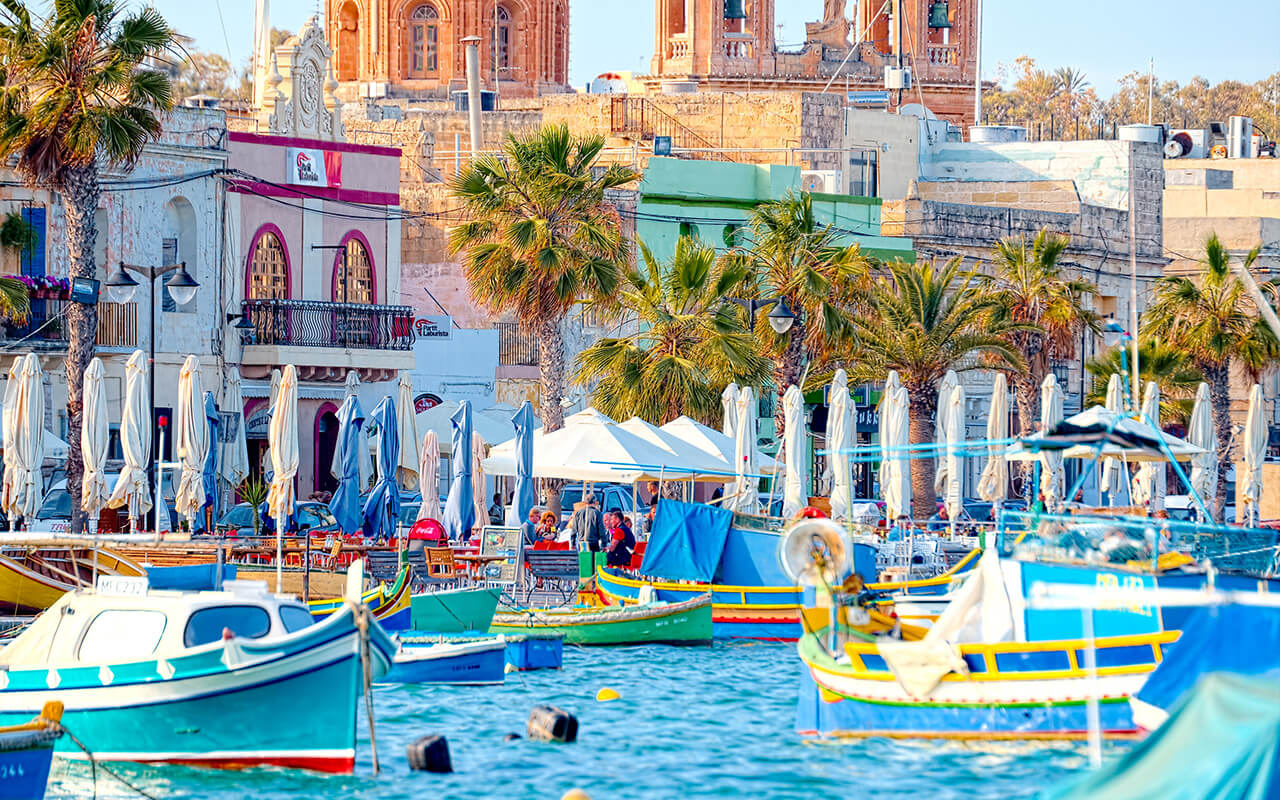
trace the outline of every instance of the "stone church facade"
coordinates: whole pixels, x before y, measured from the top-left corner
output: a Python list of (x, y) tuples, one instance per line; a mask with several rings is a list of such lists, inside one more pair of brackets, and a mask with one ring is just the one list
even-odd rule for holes
[[(826, 0), (823, 20), (806, 25), (806, 42), (798, 48), (780, 47), (775, 40), (775, 0), (656, 0), (655, 48), (649, 75), (640, 79), (649, 91), (759, 91), (763, 90), (850, 91), (883, 90), (885, 67), (896, 65), (899, 54), (914, 79), (909, 90), (891, 92), (888, 108), (921, 103), (938, 116), (964, 125), (973, 122), (973, 88), (977, 64), (977, 0), (854, 0)], [(905, 23), (899, 37), (892, 15), (899, 6)]]
[(326, 37), (334, 51), (335, 73), (343, 98), (370, 97), (447, 98), (451, 92), (465, 89), (465, 37), (480, 36), (480, 68), (483, 87), (508, 97), (530, 97), (568, 91), (569, 23), (569, 0), (435, 0), (326, 0)]

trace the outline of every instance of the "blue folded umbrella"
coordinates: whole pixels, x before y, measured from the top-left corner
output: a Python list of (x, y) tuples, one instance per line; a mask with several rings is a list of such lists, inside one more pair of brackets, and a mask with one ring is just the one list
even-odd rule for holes
[(463, 400), (451, 418), (452, 431), (451, 482), (442, 521), (443, 525), (451, 540), (469, 540), (475, 521), (472, 487), (472, 408), (469, 401)]
[(364, 414), (357, 398), (351, 395), (344, 402), (338, 413), (339, 429), (336, 441), (337, 457), (341, 473), (338, 484), (328, 507), (335, 517), (341, 531), (347, 534), (354, 533), (362, 528), (364, 520), (360, 495), (363, 488), (360, 484), (359, 465), (360, 452), (358, 448), (365, 445), (361, 431), (364, 421)]
[(533, 447), (535, 419), (531, 403), (526, 400), (511, 418), (516, 431), (516, 452), (517, 458), (514, 497), (513, 502), (516, 514), (516, 524), (521, 525), (526, 521), (531, 510), (536, 505), (536, 497), (532, 473), (533, 459)]
[[(203, 464), (202, 483), (205, 494), (204, 508), (213, 508), (213, 516), (216, 520), (219, 515), (217, 501), (218, 497), (217, 466), (219, 450), (219, 417), (216, 402), (212, 393), (205, 391), (204, 396), (204, 406), (208, 430), (208, 450)], [(196, 530), (204, 530), (204, 515), (198, 515), (196, 522)]]
[(369, 417), (378, 429), (377, 462), (377, 479), (365, 502), (363, 510), (363, 535), (378, 542), (394, 534), (400, 511), (400, 492), (396, 479), (396, 473), (399, 454), (399, 442), (394, 401), (391, 396), (385, 396)]

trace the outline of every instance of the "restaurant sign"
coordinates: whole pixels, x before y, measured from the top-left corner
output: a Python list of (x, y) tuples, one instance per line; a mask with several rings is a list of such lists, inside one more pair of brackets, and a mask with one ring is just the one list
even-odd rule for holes
[(341, 187), (342, 161), (342, 153), (313, 148), (287, 148), (286, 183), (293, 185), (300, 185), (333, 188)]

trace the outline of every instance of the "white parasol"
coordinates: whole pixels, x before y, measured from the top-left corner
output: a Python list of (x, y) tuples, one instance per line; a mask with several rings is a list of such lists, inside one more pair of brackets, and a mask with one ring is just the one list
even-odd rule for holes
[(396, 421), (400, 445), (397, 469), (397, 477), (400, 487), (406, 491), (412, 491), (418, 481), (419, 463), (413, 445), (420, 441), (417, 427), (412, 385), (407, 374), (401, 373), (398, 385), (398, 393), (396, 401)]
[[(1120, 476), (1124, 469), (1122, 462), (1117, 458), (1109, 457), (1102, 460), (1100, 483), (1100, 490), (1106, 493), (1108, 506), (1116, 506), (1116, 500), (1120, 493), (1124, 479)], [(1107, 410), (1117, 414), (1124, 413), (1124, 394), (1121, 376), (1114, 372), (1108, 380), (1104, 406)]]
[(784, 422), (783, 448), (786, 472), (783, 486), (784, 496), (781, 516), (787, 520), (807, 505), (808, 466), (807, 431), (805, 420), (803, 395), (798, 387), (793, 384), (787, 388), (783, 398)]
[(282, 374), (276, 399), (269, 423), (268, 436), (273, 473), (267, 498), (268, 512), (276, 521), (277, 552), (276, 556), (277, 576), (276, 592), (282, 591), (283, 554), (284, 533), (295, 506), (295, 491), (294, 482), (299, 466), (299, 457), (297, 411), (297, 373), (294, 365), (287, 365)]
[(104, 473), (109, 437), (107, 401), (103, 362), (94, 356), (84, 374), (82, 393), (83, 402), (81, 440), (81, 447), (84, 471), (82, 477), (81, 506), (90, 521), (95, 527), (101, 511), (106, 505), (110, 492)]
[(179, 376), (177, 406), (174, 432), (180, 466), (180, 480), (175, 499), (176, 512), (184, 515), (192, 522), (192, 526), (204, 505), (206, 497), (203, 483), (203, 470), (209, 447), (209, 428), (203, 400), (203, 391), (199, 361), (195, 355), (187, 355)]
[(115, 508), (127, 505), (129, 518), (134, 524), (153, 507), (146, 472), (151, 450), (151, 426), (148, 385), (149, 376), (146, 355), (138, 349), (130, 357), (126, 365), (126, 385), (120, 432), (124, 464), (108, 501), (108, 507)]
[(428, 431), (423, 438), (419, 452), (419, 484), (421, 500), (416, 520), (429, 519), (440, 519), (439, 476), (440, 457), (438, 437), (435, 431)]
[(1003, 502), (1007, 497), (1008, 477), (1008, 462), (1003, 456), (1003, 450), (1009, 434), (1008, 413), (1009, 415), (1007, 379), (1003, 373), (997, 373), (993, 388), (987, 423), (986, 434), (988, 441), (988, 458), (978, 482), (977, 493), (982, 500), (996, 504)]
[(824, 479), (829, 482), (831, 515), (834, 520), (848, 520), (853, 497), (851, 451), (856, 446), (856, 434), (854, 428), (854, 410), (848, 387), (847, 375), (844, 369), (837, 369), (830, 388), (827, 424), (827, 455)]
[(1242, 496), (1246, 521), (1251, 526), (1256, 526), (1260, 518), (1260, 503), (1263, 491), (1263, 466), (1266, 456), (1268, 440), (1268, 428), (1265, 416), (1265, 400), (1261, 386), (1255, 383), (1250, 390), (1248, 411), (1243, 436), (1244, 451), (1243, 456), (1244, 467)]
[(947, 408), (954, 389), (959, 383), (958, 378), (954, 370), (948, 370), (938, 387), (937, 402), (935, 409), (935, 437), (933, 457), (935, 464), (934, 489), (936, 494), (945, 495), (948, 476), (948, 465), (946, 456), (947, 434), (947, 426), (943, 423)]
[(1198, 387), (1188, 429), (1186, 440), (1191, 445), (1202, 448), (1203, 452), (1192, 456), (1189, 480), (1192, 491), (1196, 493), (1208, 509), (1213, 510), (1218, 480), (1218, 434), (1214, 420), (1209, 387), (1202, 381)]
[[(1042, 470), (1040, 481), (1040, 492), (1047, 507), (1054, 507), (1064, 499), (1065, 485), (1065, 477), (1062, 452), (1046, 451), (1040, 454)], [(1064, 413), (1063, 409), (1064, 401), (1063, 393), (1054, 374), (1049, 374), (1042, 383), (1041, 398), (1041, 421), (1043, 430), (1048, 431), (1063, 420)]]
[[(1153, 461), (1144, 461), (1139, 466), (1133, 478), (1131, 486), (1131, 495), (1135, 503), (1148, 506), (1151, 512), (1160, 511), (1164, 506), (1164, 498), (1166, 494), (1166, 466), (1163, 462)], [(1141, 412), (1141, 422), (1159, 430), (1160, 426), (1160, 395), (1159, 386), (1153, 381), (1149, 381), (1146, 387)]]

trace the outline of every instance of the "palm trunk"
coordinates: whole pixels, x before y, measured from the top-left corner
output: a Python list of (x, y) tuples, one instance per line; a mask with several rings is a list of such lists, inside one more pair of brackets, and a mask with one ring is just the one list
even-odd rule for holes
[[(910, 442), (914, 445), (932, 445), (935, 440), (935, 420), (937, 397), (937, 385), (919, 387), (909, 387), (910, 397), (910, 417), (909, 422)], [(923, 457), (918, 453), (914, 453), (911, 462), (912, 486), (912, 515), (917, 520), (926, 521), (936, 513), (936, 494), (934, 489), (935, 465), (932, 454)]]
[[(543, 322), (538, 332), (540, 385), (541, 392), (540, 411), (544, 432), (549, 433), (561, 429), (564, 423), (564, 412), (561, 403), (565, 389), (565, 364), (564, 341), (559, 318), (554, 318)], [(550, 511), (558, 516), (561, 510), (560, 497), (561, 481), (553, 479), (542, 479), (547, 495), (547, 503)]]
[[(82, 391), (83, 375), (95, 354), (96, 344), (97, 306), (71, 301), (66, 306), (69, 345), (65, 365), (68, 395), (69, 454), (67, 464), (67, 488), (72, 500), (72, 531), (78, 533), (85, 531), (86, 518), (81, 506), (83, 466), (81, 446)], [(94, 258), (97, 232), (94, 217), (100, 194), (97, 164), (91, 161), (88, 165), (69, 168), (62, 193), (65, 204), (66, 232), (71, 277), (93, 278), (95, 274)]]
[[(788, 387), (801, 381), (803, 377), (804, 363), (804, 344), (805, 332), (803, 323), (798, 318), (790, 329), (787, 345), (775, 365), (774, 376), (776, 399), (774, 415), (775, 431), (775, 441), (781, 444), (785, 430), (785, 414), (783, 404), (783, 398)], [(803, 385), (799, 387), (803, 392)]]
[[(1017, 436), (1029, 436), (1036, 431), (1040, 418), (1040, 384), (1030, 374), (1018, 373), (1013, 376), (1013, 382), (1018, 423)], [(1034, 479), (1034, 461), (1018, 461), (1018, 470), (1025, 495), (1026, 488), (1032, 486)]]
[(1219, 463), (1215, 498), (1210, 510), (1215, 522), (1220, 524), (1224, 522), (1224, 509), (1227, 499), (1227, 473), (1233, 463), (1232, 454), (1235, 449), (1232, 434), (1233, 425), (1230, 406), (1230, 362), (1225, 364), (1205, 367), (1203, 371), (1210, 388), (1210, 396), (1213, 407), (1214, 421), (1218, 437), (1218, 445), (1217, 454)]

